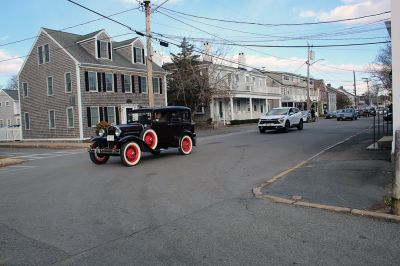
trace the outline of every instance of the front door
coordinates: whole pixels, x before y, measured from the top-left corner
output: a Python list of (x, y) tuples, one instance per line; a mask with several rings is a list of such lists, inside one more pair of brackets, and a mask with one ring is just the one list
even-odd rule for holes
[(219, 101), (219, 118), (222, 119), (223, 119), (224, 114), (223, 113), (223, 102), (221, 101)]

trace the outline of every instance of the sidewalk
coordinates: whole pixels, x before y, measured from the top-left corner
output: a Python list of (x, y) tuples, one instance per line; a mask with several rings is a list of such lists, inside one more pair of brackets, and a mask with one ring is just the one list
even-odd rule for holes
[(353, 209), (386, 213), (390, 212), (390, 208), (386, 207), (384, 203), (384, 196), (389, 196), (391, 187), (392, 177), (392, 164), (390, 161), (390, 151), (386, 150), (370, 151), (366, 150), (366, 147), (373, 142), (371, 131), (367, 131), (356, 136), (345, 142), (336, 146), (317, 157), (281, 175), (272, 182), (263, 186), (260, 191), (262, 195), (267, 196), (271, 199), (275, 197), (285, 203), (307, 206), (308, 203), (326, 205), (339, 207), (339, 211), (347, 210), (351, 213)]

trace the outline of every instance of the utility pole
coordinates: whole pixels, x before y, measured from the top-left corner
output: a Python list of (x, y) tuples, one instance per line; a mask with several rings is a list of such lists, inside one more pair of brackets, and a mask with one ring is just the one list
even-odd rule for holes
[(355, 99), (355, 103), (354, 103), (357, 109), (358, 104), (357, 106), (357, 95), (356, 86), (356, 82), (355, 71), (353, 70), (354, 87), (354, 93)]
[(145, 0), (144, 3), (145, 7), (146, 23), (146, 38), (147, 58), (146, 62), (147, 68), (147, 79), (148, 91), (149, 107), (154, 107), (154, 102), (153, 83), (152, 62), (152, 55), (151, 40), (150, 35), (151, 37), (150, 24), (150, 0)]
[(307, 63), (307, 110), (311, 110), (311, 106), (310, 91), (310, 55), (311, 49), (310, 51), (310, 46), (311, 45), (307, 44), (308, 48), (307, 59), (306, 65)]

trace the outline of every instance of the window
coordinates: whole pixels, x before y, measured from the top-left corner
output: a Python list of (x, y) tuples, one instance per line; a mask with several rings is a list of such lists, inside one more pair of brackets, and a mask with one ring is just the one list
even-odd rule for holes
[(260, 106), (260, 112), (263, 113), (264, 113), (264, 109), (263, 111), (264, 108), (264, 106), (262, 103)]
[(250, 82), (250, 76), (246, 75), (245, 77), (245, 81), (246, 83)]
[(71, 74), (72, 73), (65, 73), (65, 92), (68, 93), (72, 92)]
[(289, 77), (287, 76), (283, 76), (283, 79), (289, 81)]
[(160, 88), (159, 85), (159, 78), (153, 78), (153, 92), (156, 93), (160, 93), (159, 88)]
[(228, 83), (228, 85), (230, 85), (232, 81), (232, 73), (228, 73), (227, 77)]
[(113, 88), (113, 74), (110, 73), (106, 73), (105, 76), (106, 91), (108, 92), (112, 92), (114, 91)]
[(11, 125), (11, 120), (9, 119), (7, 119), (7, 126), (10, 127)]
[(0, 119), (0, 128), (4, 127), (4, 124), (2, 119)]
[(56, 127), (55, 124), (55, 111), (53, 110), (49, 110), (49, 128), (52, 129)]
[(39, 64), (43, 64), (43, 46), (39, 46), (38, 49), (38, 62)]
[(141, 92), (143, 93), (147, 93), (147, 78), (145, 77), (140, 77), (141, 87)]
[(131, 81), (131, 76), (129, 75), (124, 75), (124, 82), (123, 80), (124, 84), (125, 91), (126, 93), (130, 93), (132, 92)]
[(134, 63), (142, 63), (143, 65), (143, 58), (142, 49), (140, 48), (135, 47), (133, 48), (134, 50)]
[(53, 89), (53, 77), (48, 77), (47, 80), (47, 94), (48, 96), (52, 96), (54, 94)]
[(16, 125), (20, 126), (20, 118), (17, 118), (16, 121)]
[(248, 85), (246, 85), (245, 88), (246, 91), (250, 91), (251, 87)]
[(28, 83), (24, 82), (23, 84), (22, 82), (23, 88), (23, 95), (24, 97), (28, 97), (29, 92), (28, 91)]
[(99, 48), (98, 48), (100, 52), (99, 57), (100, 58), (107, 58), (107, 59), (109, 58), (108, 47), (108, 42), (106, 41), (98, 41)]
[(99, 108), (97, 107), (90, 107), (90, 115), (91, 123), (91, 127), (96, 127), (96, 126), (100, 121), (99, 112)]
[(96, 72), (88, 72), (89, 91), (93, 91), (97, 92), (97, 77)]
[(0, 109), (2, 106), (2, 102), (0, 102)]
[(250, 99), (247, 99), (247, 107), (248, 111), (251, 111)]
[(25, 130), (30, 130), (30, 118), (29, 113), (25, 112), (24, 116)]
[(262, 79), (260, 77), (259, 82), (259, 87), (263, 86), (262, 85)]
[(257, 104), (255, 102), (253, 106), (253, 111), (255, 111), (256, 113), (257, 109)]
[(236, 101), (237, 105), (237, 111), (240, 111), (240, 103), (241, 103), (240, 99), (237, 99), (237, 103)]
[(45, 60), (45, 62), (49, 62), (49, 46), (50, 45), (46, 44), (44, 46)]
[(73, 107), (69, 107), (66, 109), (67, 121), (67, 127), (70, 128), (74, 128), (74, 114)]
[(205, 107), (202, 103), (201, 105), (197, 106), (196, 113), (197, 114), (205, 114)]
[(115, 107), (106, 107), (107, 111), (107, 122), (110, 124), (115, 124)]
[(5, 101), (5, 105), (6, 107), (10, 107), (10, 102), (9, 101)]
[(253, 80), (253, 84), (256, 85), (256, 77), (253, 77), (252, 80)]

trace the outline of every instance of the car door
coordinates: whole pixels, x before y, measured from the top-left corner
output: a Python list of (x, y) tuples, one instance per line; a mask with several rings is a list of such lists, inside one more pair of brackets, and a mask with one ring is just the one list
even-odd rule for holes
[(169, 142), (174, 146), (179, 144), (179, 140), (180, 134), (183, 131), (184, 127), (183, 114), (183, 110), (177, 109), (170, 111), (170, 118), (169, 129), (170, 135)]
[(170, 141), (169, 124), (169, 113), (167, 109), (156, 109), (153, 114), (152, 125), (152, 129), (156, 132), (158, 139), (159, 145), (162, 147), (168, 147)]
[(298, 124), (299, 124), (301, 119), (302, 119), (303, 115), (302, 114), (298, 108), (292, 108), (294, 109), (295, 123)]
[(290, 123), (290, 125), (296, 124), (296, 115), (294, 109), (296, 108), (290, 108), (288, 114), (288, 119)]

